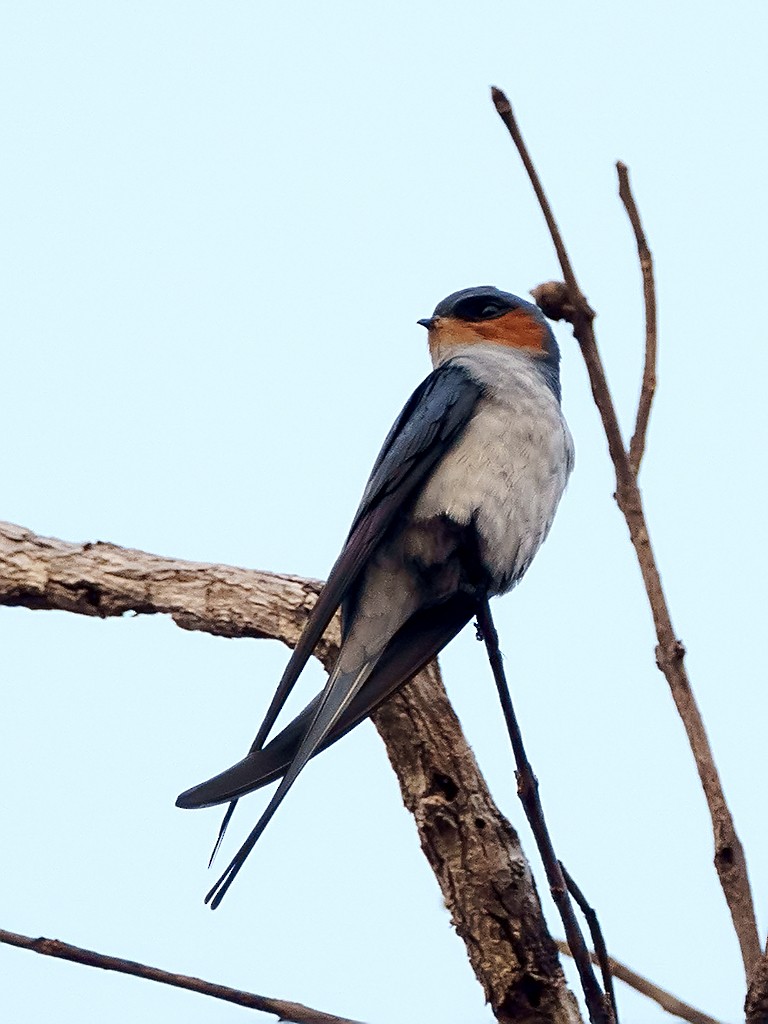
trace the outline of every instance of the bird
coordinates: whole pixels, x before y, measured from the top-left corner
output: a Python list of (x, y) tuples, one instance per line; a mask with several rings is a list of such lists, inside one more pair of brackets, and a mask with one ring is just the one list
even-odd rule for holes
[[(218, 841), (240, 796), (280, 779), (277, 789), (253, 830), (205, 899), (214, 908), (218, 906), (262, 833), (309, 760), (353, 728), (437, 655), (478, 612), (482, 602), (510, 591), (522, 578), (548, 534), (574, 464), (574, 443), (562, 412), (558, 345), (546, 318), (536, 305), (493, 286), (477, 286), (454, 292), (438, 303), (431, 317), (417, 321), (426, 330), (433, 369), (408, 400), (386, 438), (375, 462), (346, 540), (295, 647), (249, 753), (229, 769), (181, 794), (175, 804), (186, 809), (231, 802)], [(324, 688), (293, 721), (266, 743), (285, 701), (337, 609), (341, 608), (341, 645)]]

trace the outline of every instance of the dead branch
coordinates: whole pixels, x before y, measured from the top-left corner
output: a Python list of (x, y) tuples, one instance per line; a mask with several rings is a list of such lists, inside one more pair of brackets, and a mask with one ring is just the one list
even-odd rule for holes
[[(692, 1024), (722, 1024), (718, 1020), (696, 1009), (634, 971), (621, 962), (609, 956), (608, 966), (613, 977), (623, 982), (636, 991), (654, 1001), (663, 1009), (669, 1013)], [(557, 940), (558, 949), (565, 955), (572, 956), (567, 943), (561, 940)], [(598, 963), (598, 958), (594, 952), (589, 952), (593, 962)]]
[(291, 1022), (295, 1024), (360, 1024), (347, 1018), (343, 1018), (307, 1007), (302, 1004), (270, 998), (209, 982), (195, 977), (169, 972), (133, 961), (102, 954), (57, 940), (43, 937), (33, 938), (0, 929), (0, 942), (52, 957), (88, 966), (116, 972), (195, 992), (238, 1005), (276, 1015), (279, 1021)]
[[(498, 1019), (503, 1024), (577, 1024), (581, 1019), (574, 998), (566, 986), (554, 943), (546, 928), (532, 875), (514, 830), (495, 805), (445, 693), (435, 662), (372, 716), (399, 781), (404, 803), (415, 819), (423, 850), (436, 876), (456, 930), (465, 943), (470, 962)], [(36, 609), (59, 609), (92, 616), (119, 616), (130, 610), (140, 614), (167, 613), (180, 627), (228, 637), (266, 637), (295, 645), (321, 584), (293, 577), (223, 566), (172, 560), (103, 543), (77, 545), (39, 536), (17, 526), (0, 523), (0, 603)], [(338, 624), (334, 622), (316, 652), (326, 668), (333, 662), (338, 642)]]
[(685, 650), (675, 634), (650, 540), (640, 492), (623, 440), (593, 329), (594, 313), (578, 285), (567, 253), (542, 186), (527, 150), (507, 97), (498, 88), (492, 91), (493, 101), (519, 152), (544, 213), (566, 283), (542, 285), (532, 292), (546, 315), (571, 322), (586, 365), (593, 396), (601, 417), (616, 475), (616, 501), (626, 521), (639, 564), (654, 621), (657, 637), (656, 662), (666, 678), (689, 741), (711, 816), (715, 849), (714, 861), (740, 947), (748, 984), (762, 959), (746, 861), (724, 793), (701, 715), (693, 694), (683, 661)]

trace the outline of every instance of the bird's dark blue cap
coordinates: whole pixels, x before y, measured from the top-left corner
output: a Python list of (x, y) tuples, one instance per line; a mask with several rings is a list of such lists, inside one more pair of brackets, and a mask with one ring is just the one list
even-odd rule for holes
[[(439, 317), (454, 318), (470, 322), (502, 316), (514, 309), (522, 310), (538, 322), (546, 325), (546, 320), (537, 306), (511, 293), (503, 291), (491, 285), (484, 285), (460, 290), (449, 295), (438, 303), (431, 318), (419, 320), (419, 324), (428, 328), (432, 326), (433, 321)], [(496, 306), (496, 311), (489, 314), (487, 306)]]
[(521, 309), (541, 322), (545, 319), (537, 306), (511, 293), (503, 291), (491, 285), (468, 288), (452, 293), (438, 303), (432, 317), (453, 317), (470, 320), (479, 319), (479, 314), (483, 304), (498, 304), (500, 316), (514, 309)]

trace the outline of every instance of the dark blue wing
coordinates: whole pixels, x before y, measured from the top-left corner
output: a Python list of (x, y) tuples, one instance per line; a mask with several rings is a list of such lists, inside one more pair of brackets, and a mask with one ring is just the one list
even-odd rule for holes
[(376, 460), (344, 547), (331, 572), (288, 663), (251, 750), (261, 748), (295, 683), (334, 614), (394, 519), (470, 420), (483, 388), (459, 366), (447, 363), (433, 371), (414, 392), (389, 433)]
[(460, 366), (447, 362), (425, 379), (406, 404), (387, 436), (373, 466), (349, 534), (348, 544), (363, 519), (389, 497), (396, 494), (398, 499), (391, 511), (397, 510), (448, 449), (471, 417), (483, 388)]

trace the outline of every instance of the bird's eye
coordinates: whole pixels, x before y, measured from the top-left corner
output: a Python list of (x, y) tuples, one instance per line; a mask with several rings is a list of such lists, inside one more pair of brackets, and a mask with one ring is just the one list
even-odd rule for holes
[(456, 305), (454, 315), (463, 320), (475, 322), (500, 316), (507, 312), (509, 307), (498, 301), (480, 296), (466, 299)]

